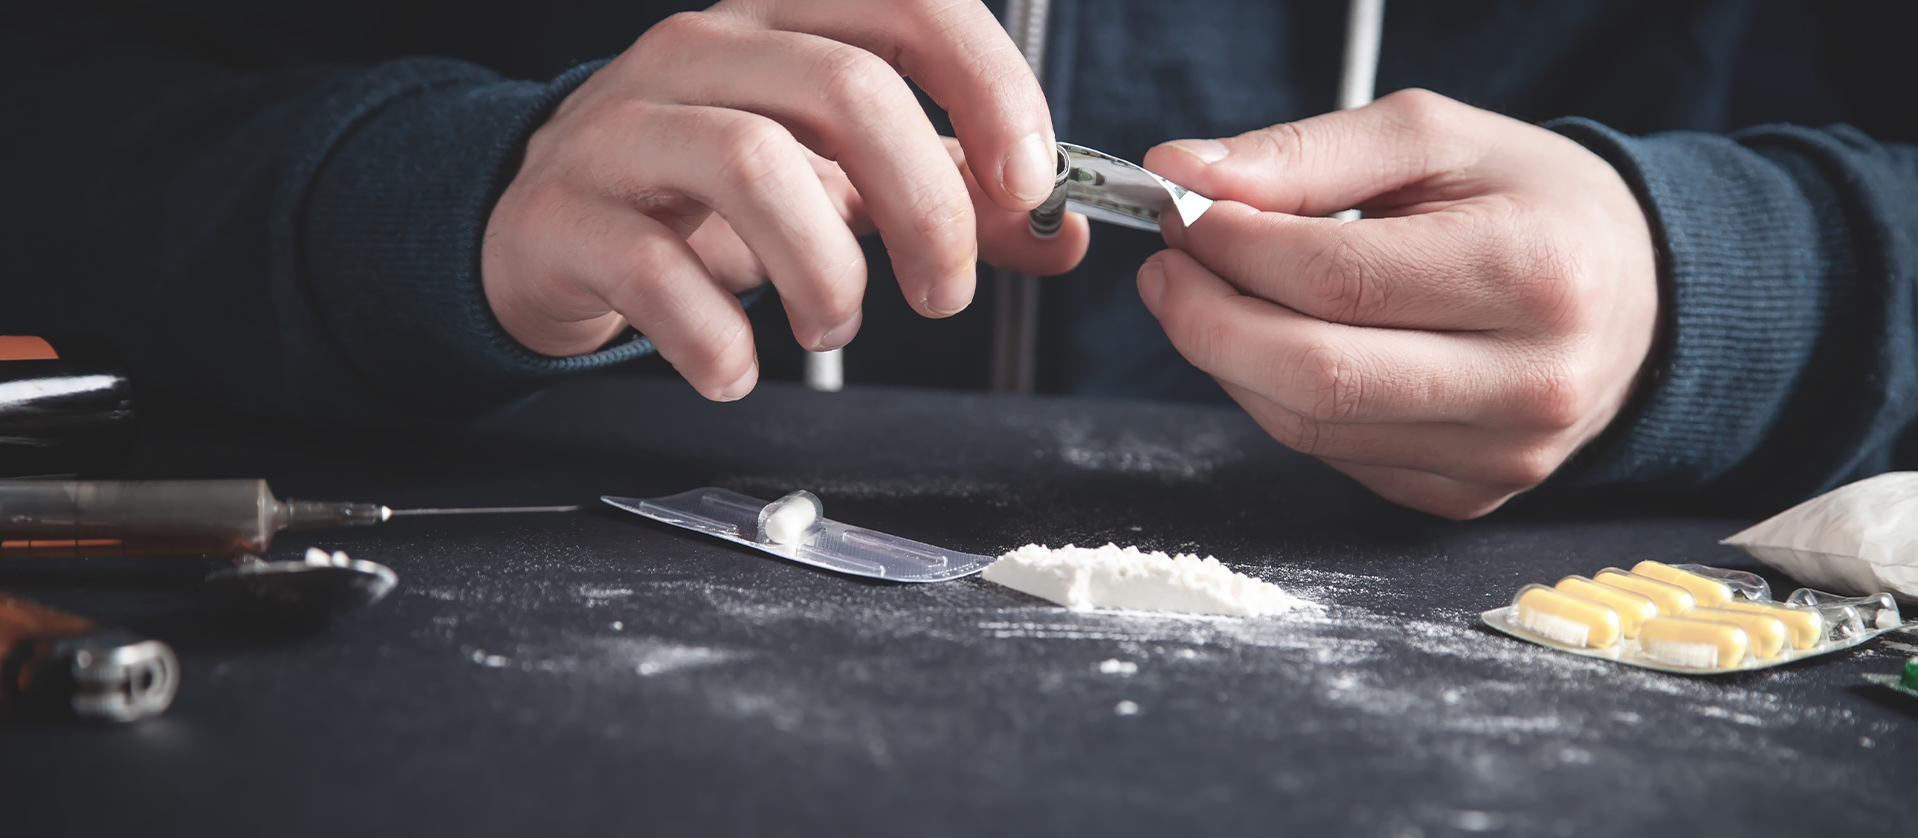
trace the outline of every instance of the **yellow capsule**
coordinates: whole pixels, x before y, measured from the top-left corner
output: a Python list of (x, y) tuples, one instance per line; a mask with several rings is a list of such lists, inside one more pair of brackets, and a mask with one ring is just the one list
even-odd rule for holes
[(1612, 609), (1601, 603), (1533, 583), (1522, 589), (1514, 600), (1518, 624), (1539, 635), (1567, 645), (1594, 648), (1607, 648), (1616, 644), (1622, 633), (1620, 616)]
[(1723, 609), (1768, 615), (1782, 621), (1789, 631), (1790, 643), (1793, 649), (1809, 649), (1824, 641), (1826, 629), (1822, 614), (1814, 609), (1795, 607), (1771, 603), (1761, 603), (1741, 601), (1730, 601), (1718, 607)]
[(1655, 561), (1645, 560), (1634, 565), (1631, 572), (1678, 586), (1690, 592), (1698, 607), (1715, 607), (1733, 598), (1731, 588), (1721, 581)]
[(1705, 669), (1736, 666), (1743, 661), (1751, 644), (1745, 629), (1731, 623), (1692, 619), (1685, 617), (1658, 617), (1647, 621), (1640, 629), (1639, 644), (1646, 657), (1659, 662), (1690, 668)]
[(1573, 575), (1563, 578), (1554, 586), (1556, 590), (1595, 601), (1613, 609), (1619, 615), (1623, 638), (1635, 638), (1644, 620), (1660, 615), (1657, 606), (1650, 598), (1636, 592), (1598, 583), (1585, 577)]
[(1787, 642), (1789, 630), (1783, 621), (1772, 615), (1733, 609), (1700, 607), (1686, 614), (1686, 618), (1693, 618), (1736, 625), (1745, 630), (1755, 658), (1765, 659), (1780, 654)]
[(1696, 606), (1696, 599), (1686, 590), (1676, 585), (1615, 568), (1607, 568), (1594, 575), (1595, 581), (1645, 595), (1653, 601), (1663, 616), (1674, 616), (1683, 613)]

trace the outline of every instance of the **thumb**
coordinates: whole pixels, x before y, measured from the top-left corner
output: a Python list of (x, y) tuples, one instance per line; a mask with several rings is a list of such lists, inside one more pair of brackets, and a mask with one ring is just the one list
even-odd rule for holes
[(1440, 175), (1470, 169), (1488, 152), (1477, 139), (1497, 135), (1481, 131), (1480, 121), (1506, 119), (1425, 90), (1398, 91), (1366, 106), (1277, 125), (1220, 140), (1176, 140), (1156, 146), (1145, 157), (1146, 168), (1212, 199), (1242, 202), (1262, 211), (1311, 216), (1329, 215)]

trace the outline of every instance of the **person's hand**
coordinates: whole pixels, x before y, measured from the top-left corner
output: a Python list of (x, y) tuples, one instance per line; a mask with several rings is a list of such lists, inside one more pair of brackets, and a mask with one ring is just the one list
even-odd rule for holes
[[(778, 288), (798, 342), (813, 351), (845, 346), (859, 328), (866, 266), (855, 235), (876, 228), (889, 248), (903, 292), (916, 310), (929, 317), (951, 316), (971, 303), (978, 252), (1008, 268), (1043, 274), (1064, 272), (1082, 257), (1088, 234), (1081, 218), (1051, 241), (1031, 236), (1024, 214), (1050, 194), (1054, 170), (1053, 135), (1042, 92), (1015, 46), (982, 4), (938, 0), (727, 0), (705, 12), (680, 14), (656, 26), (567, 97), (529, 142), (523, 163), (491, 214), (482, 248), (482, 280), (488, 303), (507, 333), (534, 352), (564, 357), (593, 352), (630, 324), (644, 334), (690, 383), (709, 399), (735, 400), (753, 389), (759, 372), (750, 324), (733, 295), (768, 279)], [(949, 110), (963, 153), (938, 137), (902, 74)]]
[[(1367, 106), (1219, 140), (1181, 140), (1156, 147), (1145, 159), (1152, 171), (1220, 201), (1189, 229), (1167, 225), (1168, 250), (1152, 256), (1137, 275), (1140, 294), (1183, 356), (1210, 374), (1278, 441), (1328, 462), (1390, 500), (1458, 520), (1478, 516), (1542, 481), (1606, 427), (1626, 401), (1652, 344), (1658, 306), (1655, 255), (1647, 221), (1632, 192), (1610, 165), (1569, 138), (1423, 91), (1404, 91)], [(1363, 208), (1365, 218), (1350, 223), (1322, 216), (1351, 207)]]

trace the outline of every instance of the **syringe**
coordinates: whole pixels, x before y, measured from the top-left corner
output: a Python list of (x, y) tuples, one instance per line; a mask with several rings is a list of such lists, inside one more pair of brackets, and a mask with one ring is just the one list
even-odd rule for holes
[(394, 509), (377, 504), (276, 499), (264, 479), (109, 481), (75, 480), (0, 480), (0, 557), (54, 557), (174, 554), (241, 554), (262, 552), (280, 530), (373, 525), (398, 516), (576, 511), (578, 506)]

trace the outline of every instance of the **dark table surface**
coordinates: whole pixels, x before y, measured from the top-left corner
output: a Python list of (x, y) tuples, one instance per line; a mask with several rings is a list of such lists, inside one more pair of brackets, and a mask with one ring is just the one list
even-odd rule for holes
[(1477, 617), (1523, 584), (1648, 558), (1754, 567), (1717, 540), (1750, 520), (1524, 507), (1461, 525), (1394, 508), (1313, 461), (1283, 450), (1232, 409), (892, 390), (819, 394), (773, 385), (734, 405), (707, 404), (673, 380), (603, 377), (563, 386), (462, 431), (381, 439), (331, 438), (208, 418), (149, 421), (129, 474), (144, 477), (268, 477), (280, 495), (428, 506), (579, 503), (717, 484), (766, 498), (809, 487), (837, 519), (985, 554), (1027, 543), (1123, 544), (1208, 554), (1326, 605), (1321, 615), (1239, 619), (1070, 612), (974, 578), (929, 586), (874, 583), (819, 572), (596, 506), (576, 514), (396, 521), (375, 529), (285, 534), (268, 557), (291, 559), (315, 544), (393, 566), (402, 581), (387, 601), (314, 630), (275, 628), (226, 609), (198, 582), (214, 559), (14, 560), (0, 568), (0, 588), (114, 621), (171, 643), (183, 658), (183, 687), (164, 717), (117, 728), (0, 719), (0, 783), (8, 834), (200, 834), (1279, 834), (1378, 835), (1911, 834), (1918, 821), (1918, 703), (1861, 681), (1918, 653), (1918, 638), (1895, 633), (1860, 649), (1762, 672), (1707, 678), (1668, 675), (1554, 653), (1481, 629)]

